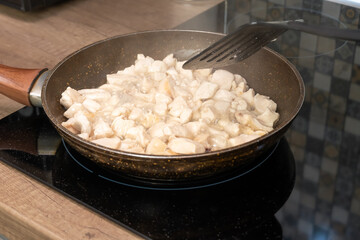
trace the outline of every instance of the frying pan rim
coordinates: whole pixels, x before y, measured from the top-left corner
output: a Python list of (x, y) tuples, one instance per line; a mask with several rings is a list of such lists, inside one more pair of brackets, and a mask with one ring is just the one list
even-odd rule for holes
[(72, 133), (55, 120), (48, 106), (45, 96), (47, 87), (53, 74), (65, 63), (71, 58), (81, 52), (94, 46), (122, 37), (165, 32), (176, 32), (197, 33), (223, 36), (226, 34), (208, 31), (192, 30), (164, 29), (159, 30), (154, 30), (135, 32), (124, 34), (114, 36), (97, 41), (87, 45), (71, 53), (54, 66), (45, 80), (42, 89), (41, 98), (43, 109), (48, 117), (58, 130), (59, 130), (68, 137), (80, 143), (80, 142), (91, 147), (92, 151), (101, 152), (105, 151), (114, 155), (121, 155), (125, 157), (131, 157), (133, 161), (140, 160), (166, 159), (170, 160), (202, 158), (217, 156), (241, 149), (260, 142), (269, 137), (278, 133), (283, 128), (291, 123), (298, 114), (304, 102), (305, 96), (305, 88), (303, 80), (296, 68), (288, 59), (275, 51), (264, 46), (260, 51), (266, 51), (274, 55), (288, 65), (293, 73), (295, 74), (299, 87), (299, 92), (300, 96), (294, 109), (295, 111), (291, 114), (291, 118), (288, 119), (280, 125), (276, 126), (276, 128), (270, 132), (251, 141), (235, 146), (209, 152), (193, 154), (165, 155), (153, 155), (142, 153), (128, 152), (110, 148), (88, 141)]

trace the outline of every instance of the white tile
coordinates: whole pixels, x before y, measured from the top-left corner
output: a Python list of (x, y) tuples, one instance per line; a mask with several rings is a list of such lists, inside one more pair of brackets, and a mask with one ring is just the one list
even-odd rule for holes
[(345, 131), (356, 135), (360, 136), (360, 120), (350, 117), (346, 117), (345, 122)]
[(303, 174), (304, 178), (313, 182), (318, 182), (319, 178), (319, 169), (316, 168), (310, 165), (306, 164), (305, 166), (304, 164), (304, 169)]
[(335, 176), (337, 172), (338, 168), (338, 162), (324, 157), (322, 160), (321, 169), (323, 171), (331, 174)]
[(351, 7), (360, 8), (360, 1), (358, 0), (326, 0), (328, 1), (341, 4), (344, 5), (350, 6)]
[(360, 65), (360, 46), (356, 46), (355, 56), (354, 61), (355, 64)]
[(327, 119), (326, 117), (327, 115), (327, 108), (323, 108), (319, 106), (313, 104), (312, 106), (311, 104), (310, 116), (310, 120), (316, 121), (317, 122), (321, 124), (325, 124)]
[(331, 39), (324, 37), (318, 36), (317, 45), (317, 52), (321, 54), (326, 54), (331, 57), (333, 57), (335, 52), (334, 49), (336, 49), (336, 41), (335, 39)]
[(315, 223), (317, 226), (322, 228), (325, 229), (329, 228), (330, 224), (329, 216), (322, 214), (318, 212), (316, 212), (315, 215)]
[(350, 88), (349, 98), (355, 101), (360, 102), (360, 85), (359, 85), (355, 83), (351, 83)]
[(325, 127), (325, 125), (324, 124), (320, 124), (316, 122), (312, 121), (310, 121), (309, 124), (308, 134), (311, 136), (321, 140), (324, 139)]
[(350, 207), (352, 214), (356, 214), (356, 215), (360, 216), (360, 200), (354, 199), (352, 199), (351, 205), (351, 209)]
[(299, 65), (300, 65), (306, 68), (310, 69), (314, 69), (315, 58), (313, 57), (308, 58), (310, 57), (308, 56), (312, 56), (315, 54), (312, 51), (306, 50), (300, 48), (299, 51), (299, 56), (298, 61)]
[(327, 0), (326, 0), (323, 2), (322, 9), (322, 13), (325, 15), (330, 16), (336, 19), (338, 19), (340, 15), (340, 5), (330, 2)]
[(348, 211), (340, 207), (336, 206), (334, 206), (332, 210), (331, 218), (333, 221), (338, 222), (343, 224), (347, 224), (349, 215)]
[(300, 49), (308, 50), (309, 51), (314, 52), (316, 51), (317, 43), (317, 36), (315, 35), (303, 32), (300, 35)]
[(269, 2), (281, 5), (284, 5), (285, 4), (285, 0), (269, 0)]
[(316, 199), (315, 197), (311, 195), (306, 193), (302, 193), (300, 197), (301, 199), (301, 205), (304, 206), (305, 206), (311, 209), (315, 209)]
[(343, 61), (336, 59), (334, 62), (333, 74), (334, 76), (347, 81), (350, 81), (352, 70), (352, 65)]
[(300, 199), (300, 193), (298, 189), (297, 191), (296, 187), (292, 192), (290, 196), (289, 195), (289, 200), (290, 202), (294, 202), (298, 203)]
[(302, 7), (303, 1), (301, 0), (286, 0), (286, 6), (289, 7)]
[(299, 219), (298, 224), (298, 230), (300, 233), (307, 234), (305, 235), (309, 237), (309, 240), (310, 238), (313, 234), (313, 227), (312, 223), (309, 222), (302, 219)]
[(267, 3), (264, 1), (255, 1), (252, 3), (251, 16), (262, 19), (265, 19), (267, 14)]
[(318, 72), (315, 72), (314, 77), (314, 87), (315, 87), (324, 91), (328, 92), (330, 91), (331, 83), (331, 77), (330, 75), (326, 75)]

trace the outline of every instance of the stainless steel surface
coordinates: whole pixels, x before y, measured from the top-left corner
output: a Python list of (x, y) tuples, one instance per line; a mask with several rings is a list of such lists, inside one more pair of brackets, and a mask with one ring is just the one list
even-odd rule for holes
[(29, 97), (31, 105), (37, 107), (42, 107), (41, 94), (43, 84), (49, 73), (49, 71), (44, 71), (38, 78), (33, 85), (32, 89), (30, 90)]

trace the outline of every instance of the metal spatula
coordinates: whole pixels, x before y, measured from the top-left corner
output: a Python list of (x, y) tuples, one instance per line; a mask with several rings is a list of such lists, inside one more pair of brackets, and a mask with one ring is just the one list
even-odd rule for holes
[(217, 68), (227, 66), (243, 60), (252, 55), (270, 42), (274, 40), (283, 33), (289, 29), (302, 31), (326, 37), (355, 41), (360, 40), (360, 30), (355, 30), (343, 29), (332, 27), (316, 25), (312, 25), (305, 23), (301, 20), (291, 20), (289, 21), (263, 22), (252, 23), (241, 26), (234, 32), (224, 37), (184, 63), (183, 68), (188, 69)]

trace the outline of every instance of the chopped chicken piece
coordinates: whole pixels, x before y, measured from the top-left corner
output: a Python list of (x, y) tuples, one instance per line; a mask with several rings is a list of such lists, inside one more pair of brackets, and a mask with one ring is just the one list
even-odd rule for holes
[(259, 137), (259, 135), (254, 135), (256, 134), (252, 135), (242, 134), (240, 135), (229, 139), (229, 144), (232, 146), (236, 146), (253, 140)]
[(172, 98), (165, 94), (160, 93), (156, 93), (155, 96), (155, 102), (158, 103), (162, 103), (169, 104), (172, 100)]
[(120, 145), (120, 139), (118, 137), (114, 137), (110, 138), (104, 137), (106, 138), (101, 138), (93, 140), (90, 141), (92, 142), (109, 148), (118, 149)]
[(230, 106), (231, 106), (230, 102), (226, 101), (218, 100), (216, 102), (215, 100), (214, 106), (215, 110), (220, 114), (223, 116), (221, 117), (226, 117), (228, 115)]
[(171, 83), (169, 78), (164, 78), (166, 79), (163, 79), (160, 83), (158, 87), (159, 92), (167, 95), (171, 97), (172, 95), (173, 97), (173, 94), (172, 83)]
[(158, 103), (154, 105), (154, 112), (159, 115), (161, 116), (165, 116), (167, 112), (168, 108), (166, 103)]
[(235, 94), (227, 90), (223, 89), (219, 89), (215, 94), (213, 98), (216, 100), (220, 100), (229, 102), (233, 101), (233, 100), (236, 96)]
[(111, 125), (111, 127), (115, 132), (118, 137), (124, 137), (129, 129), (135, 126), (135, 121), (131, 120), (126, 120), (121, 117), (116, 117), (113, 121)]
[(148, 93), (152, 88), (153, 90), (154, 84), (151, 78), (149, 78), (145, 76), (144, 76), (141, 81), (140, 87), (140, 91), (143, 93)]
[(100, 102), (104, 102), (108, 100), (111, 96), (111, 95), (108, 91), (101, 89), (84, 89), (77, 91), (84, 96), (85, 96), (85, 98), (94, 100), (100, 103)]
[(248, 106), (247, 102), (243, 99), (239, 97), (237, 97), (237, 99), (236, 97), (232, 103), (231, 102), (231, 106), (234, 110), (238, 111), (242, 111), (247, 109), (248, 107)]
[(139, 54), (136, 61), (135, 62), (135, 69), (134, 67), (135, 72), (140, 73), (144, 73), (148, 72), (148, 68), (151, 66), (154, 61), (155, 60), (150, 57), (144, 57)]
[(165, 135), (179, 137), (191, 138), (192, 136), (189, 130), (184, 126), (177, 124), (168, 124), (164, 127), (163, 131)]
[(86, 133), (90, 135), (92, 130), (91, 124), (87, 117), (85, 115), (82, 111), (80, 111), (76, 113), (73, 118), (74, 120), (72, 127), (79, 131), (81, 133)]
[(249, 90), (245, 92), (241, 95), (244, 100), (246, 100), (246, 101), (248, 104), (253, 105), (254, 103), (254, 98), (255, 94), (254, 90), (250, 88)]
[(128, 119), (136, 121), (140, 120), (143, 116), (143, 111), (139, 108), (133, 108), (130, 113), (128, 117)]
[(72, 118), (77, 112), (82, 111), (83, 111), (83, 107), (81, 103), (77, 103), (77, 102), (71, 105), (70, 106), (64, 113), (64, 116), (67, 118)]
[(156, 60), (149, 66), (148, 71), (151, 72), (166, 72), (167, 68), (167, 64), (162, 61), (158, 60)]
[(277, 104), (268, 97), (263, 95), (257, 94), (254, 97), (254, 105), (256, 110), (261, 113), (265, 112), (265, 111), (267, 108), (272, 111), (276, 111), (277, 105)]
[(211, 98), (215, 93), (219, 87), (218, 85), (210, 82), (203, 82), (199, 87), (195, 93), (194, 99), (197, 100), (202, 100)]
[(185, 126), (190, 131), (193, 136), (196, 136), (202, 133), (206, 133), (208, 131), (208, 127), (206, 123), (198, 121), (191, 121), (193, 122), (186, 123)]
[(158, 138), (164, 141), (168, 138), (167, 137), (164, 132), (163, 129), (168, 125), (164, 122), (159, 122), (157, 123), (148, 129), (148, 132), (152, 138)]
[(146, 131), (144, 127), (140, 125), (140, 126), (133, 127), (128, 129), (126, 133), (125, 137), (128, 138), (135, 140), (143, 148), (145, 148), (148, 143), (150, 142), (150, 138)]
[(213, 107), (209, 106), (205, 106), (207, 107), (202, 107), (200, 112), (201, 114), (201, 119), (207, 122), (208, 123), (214, 122), (217, 118), (217, 116), (216, 112)]
[(180, 154), (192, 154), (201, 153), (205, 152), (205, 147), (201, 144), (190, 139), (186, 138), (173, 138), (173, 139), (169, 141), (168, 146), (173, 152)]
[(223, 128), (229, 135), (233, 137), (239, 135), (241, 131), (241, 128), (239, 123), (235, 123), (225, 120), (219, 120), (218, 123), (219, 125), (223, 127)]
[(240, 144), (254, 139), (272, 131), (280, 116), (276, 111), (277, 106), (275, 102), (268, 97), (260, 94), (255, 94), (254, 89), (250, 88), (243, 77), (225, 70), (202, 69), (196, 70), (186, 70), (182, 68), (184, 61), (178, 61), (171, 53), (161, 60), (157, 60), (139, 53), (134, 64), (107, 76), (107, 82), (97, 88), (76, 90), (69, 87), (61, 94), (60, 103), (65, 107), (64, 115), (68, 120), (62, 123), (63, 127), (82, 138), (100, 145), (125, 151), (140, 153), (168, 155), (201, 153), (207, 151), (213, 151)]
[(175, 66), (176, 62), (176, 60), (173, 56), (173, 54), (170, 54), (166, 56), (163, 60), (163, 62), (169, 67), (167, 68)]
[[(62, 122), (62, 126), (64, 127), (72, 133), (74, 134), (78, 134), (81, 132), (73, 127), (75, 120), (74, 118), (69, 118), (71, 119), (66, 120), (68, 121)], [(88, 133), (87, 135), (89, 135)]]
[(169, 114), (175, 117), (179, 117), (181, 115), (184, 110), (188, 108), (187, 104), (183, 97), (179, 96), (173, 100), (173, 102), (168, 105), (169, 109)]
[(82, 104), (86, 110), (92, 113), (95, 113), (97, 111), (101, 108), (101, 105), (95, 101), (91, 99), (88, 99), (88, 98), (84, 100)]
[(214, 134), (216, 135), (211, 135), (209, 138), (209, 142), (212, 147), (212, 149), (217, 150), (225, 148), (228, 146), (228, 138), (222, 135)]
[(119, 150), (138, 153), (143, 153), (146, 151), (136, 142), (138, 141), (130, 139), (126, 139), (122, 141), (121, 142), (119, 149)]
[(67, 87), (67, 88), (61, 95), (60, 103), (67, 109), (73, 104), (76, 103), (81, 103), (83, 102), (85, 98), (79, 92), (74, 89), (70, 87)]
[(110, 137), (114, 134), (113, 130), (111, 128), (108, 123), (107, 123), (101, 118), (99, 119), (98, 119), (94, 125), (94, 131), (93, 135), (95, 139), (101, 138), (105, 138)]
[[(136, 82), (138, 82), (140, 81), (140, 77), (137, 76), (132, 74), (121, 73), (117, 73), (115, 74), (108, 74), (107, 77), (107, 82), (109, 85), (114, 87), (118, 89), (122, 89), (121, 86), (125, 84)], [(106, 90), (106, 88), (99, 88), (102, 89)]]
[(271, 111), (268, 107), (263, 113), (257, 116), (257, 119), (260, 120), (261, 123), (267, 126), (272, 128), (276, 122), (277, 122), (279, 118), (279, 114), (277, 112)]
[(219, 69), (214, 72), (212, 76), (211, 81), (217, 84), (221, 89), (230, 90), (234, 79), (234, 74), (233, 74), (228, 71)]
[(181, 123), (186, 123), (190, 121), (192, 116), (192, 110), (189, 108), (185, 108), (187, 109), (184, 109), (182, 113), (180, 115), (180, 119)]
[(146, 152), (147, 154), (164, 155), (174, 155), (175, 153), (169, 150), (167, 144), (158, 138), (153, 138), (147, 146), (146, 148)]
[(123, 106), (121, 106), (116, 108), (111, 112), (111, 116), (115, 117), (120, 116), (127, 117), (130, 111), (129, 109)]
[(211, 136), (207, 133), (202, 133), (200, 134), (195, 136), (193, 140), (203, 145), (206, 149), (210, 149), (211, 147), (211, 146), (209, 142), (209, 137)]
[(76, 136), (78, 136), (86, 140), (89, 140), (89, 134), (87, 133), (81, 133)]

